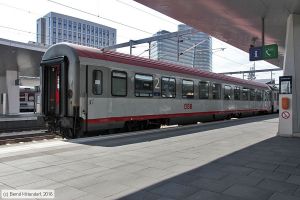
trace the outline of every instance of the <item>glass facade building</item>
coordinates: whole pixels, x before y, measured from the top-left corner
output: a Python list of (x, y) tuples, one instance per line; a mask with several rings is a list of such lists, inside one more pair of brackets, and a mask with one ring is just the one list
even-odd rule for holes
[(106, 26), (92, 22), (61, 14), (53, 12), (51, 12), (43, 17), (37, 20), (37, 42), (42, 44), (51, 45), (62, 42), (67, 42), (91, 47), (100, 48), (116, 44), (116, 29)]
[[(191, 35), (185, 35), (178, 38), (177, 37), (156, 41), (151, 43), (151, 49), (150, 58), (153, 59), (160, 60), (168, 62), (182, 64), (187, 66), (196, 68), (208, 71), (212, 71), (212, 40), (210, 36), (206, 34), (201, 32), (196, 33)], [(181, 31), (192, 28), (184, 24), (178, 25), (178, 31)], [(156, 33), (155, 35), (162, 35), (170, 32), (164, 30)], [(178, 50), (179, 48), (179, 60), (178, 57)]]

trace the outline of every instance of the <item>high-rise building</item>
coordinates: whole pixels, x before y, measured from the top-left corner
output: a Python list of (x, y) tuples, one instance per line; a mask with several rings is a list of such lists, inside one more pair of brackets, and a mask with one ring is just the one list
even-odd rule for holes
[[(176, 37), (152, 42), (151, 46), (151, 50), (150, 57), (153, 59), (160, 60), (173, 63), (177, 63), (207, 71), (212, 71), (212, 41), (210, 36), (206, 34), (201, 32), (196, 33), (191, 35), (185, 35), (178, 38)], [(178, 31), (181, 31), (192, 28), (184, 24), (178, 25)], [(165, 34), (170, 32), (164, 30), (156, 33), (155, 35), (160, 35)]]
[(43, 17), (37, 20), (37, 42), (43, 44), (50, 45), (55, 44), (61, 42), (68, 42), (92, 47), (99, 48), (116, 44), (116, 29), (106, 26), (92, 22), (61, 14), (53, 12), (51, 12)]

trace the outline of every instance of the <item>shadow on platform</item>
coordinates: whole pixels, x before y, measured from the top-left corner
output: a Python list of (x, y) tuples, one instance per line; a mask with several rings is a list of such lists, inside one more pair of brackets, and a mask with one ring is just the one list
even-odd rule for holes
[(87, 141), (83, 140), (68, 140), (65, 142), (72, 142), (77, 143), (94, 146), (113, 147), (132, 144), (146, 142), (168, 138), (185, 135), (212, 130), (235, 126), (244, 124), (249, 123), (262, 121), (277, 118), (279, 114), (270, 114), (272, 115), (267, 115), (237, 119), (205, 123), (197, 125), (191, 125), (183, 126), (175, 128), (161, 129), (152, 130), (136, 132), (132, 133), (113, 134), (109, 137), (105, 136), (103, 138), (99, 137), (95, 138), (95, 140), (91, 140), (87, 139)]
[(293, 200), (300, 199), (300, 138), (294, 138), (274, 137), (261, 142), (216, 160), (212, 162), (163, 181), (157, 184), (148, 187), (141, 190), (119, 198), (123, 200), (133, 200), (146, 199), (150, 200), (159, 199), (170, 200), (174, 199), (197, 200), (251, 200), (273, 200), (286, 199)]

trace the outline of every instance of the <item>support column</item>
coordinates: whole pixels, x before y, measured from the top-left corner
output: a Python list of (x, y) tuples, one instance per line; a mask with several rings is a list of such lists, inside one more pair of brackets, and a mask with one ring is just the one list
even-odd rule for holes
[(284, 73), (283, 71), (284, 76), (292, 76), (292, 86), (291, 103), (290, 107), (292, 112), (291, 115), (290, 123), (286, 123), (285, 119), (281, 116), (282, 112), (282, 105), (279, 105), (280, 112), (279, 121), (279, 128), (278, 135), (290, 136), (295, 137), (295, 136), (300, 137), (300, 15), (292, 14), (287, 18), (287, 27), (285, 47), (286, 48), (285, 52), (284, 63)]
[(0, 76), (0, 115), (2, 115), (6, 114), (7, 110), (7, 93), (6, 80), (6, 76)]
[(19, 114), (20, 110), (20, 94), (19, 85), (16, 85), (16, 81), (19, 77), (18, 78), (18, 73), (17, 71), (13, 71), (7, 70), (6, 73), (6, 81), (7, 91), (8, 109), (8, 114)]

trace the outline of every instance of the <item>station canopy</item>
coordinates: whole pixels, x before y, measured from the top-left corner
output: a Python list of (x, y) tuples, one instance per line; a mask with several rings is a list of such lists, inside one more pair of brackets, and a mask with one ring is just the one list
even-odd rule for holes
[(40, 69), (40, 63), (43, 55), (47, 48), (45, 46), (41, 46), (34, 44), (23, 43), (4, 39), (0, 39), (0, 76), (5, 76), (6, 70), (10, 70), (19, 71), (19, 76), (27, 76), (38, 77)]
[(262, 18), (265, 18), (265, 44), (278, 44), (279, 50), (279, 55), (278, 59), (269, 60), (269, 62), (279, 67), (283, 67), (283, 60), (285, 49), (285, 40), (287, 19), (290, 14), (300, 14), (300, 0), (183, 0), (179, 1), (169, 0), (135, 0), (135, 1), (153, 9), (190, 26), (197, 29), (247, 52), (248, 52), (250, 45), (253, 44), (253, 38), (257, 38), (255, 45), (257, 46), (261, 46), (262, 31)]

